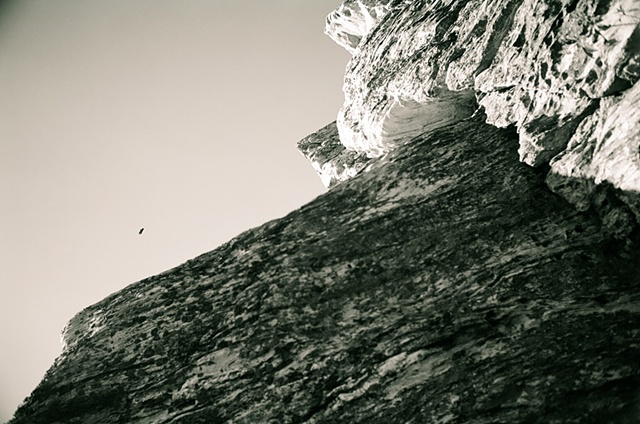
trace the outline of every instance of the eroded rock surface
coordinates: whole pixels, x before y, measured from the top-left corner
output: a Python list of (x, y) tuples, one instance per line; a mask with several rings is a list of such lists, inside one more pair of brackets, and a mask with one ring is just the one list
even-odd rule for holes
[[(619, 189), (640, 192), (640, 174), (635, 166), (628, 165), (639, 160), (640, 115), (637, 111), (637, 94), (630, 88), (640, 79), (640, 7), (637, 0), (466, 0), (436, 1), (417, 0), (409, 2), (383, 2), (387, 10), (352, 47), (353, 58), (347, 68), (344, 87), (345, 101), (337, 120), (341, 141), (346, 147), (375, 157), (386, 153), (420, 133), (464, 119), (474, 112), (477, 101), (487, 114), (487, 122), (500, 127), (514, 125), (519, 133), (519, 159), (533, 166), (544, 165), (563, 152), (569, 143), (584, 150), (602, 149), (591, 144), (597, 139), (606, 144), (608, 151), (625, 152), (616, 159), (604, 152), (594, 158), (595, 164), (580, 164), (581, 173), (594, 172), (588, 176), (596, 182), (606, 181)], [(600, 134), (577, 129), (584, 120), (613, 115), (623, 118), (625, 125)], [(326, 33), (353, 32), (343, 20), (328, 20)], [(621, 101), (631, 106), (624, 111), (618, 105)], [(618, 162), (625, 156), (624, 167)]]
[(593, 206), (602, 216), (608, 230), (622, 237), (626, 236), (640, 220), (640, 137), (639, 111), (640, 101), (640, 83), (636, 83), (633, 88), (618, 96), (613, 96), (603, 99), (595, 113), (584, 120), (577, 129), (566, 150), (551, 160), (551, 171), (547, 178), (548, 185), (576, 206), (577, 210), (585, 210)]
[(246, 232), (221, 247), (166, 272), (134, 284), (77, 314), (64, 331), (65, 349), (10, 424), (113, 423), (520, 423), (634, 423), (640, 420), (640, 218), (638, 5), (630, 0), (522, 0), (382, 1), (348, 0), (328, 18), (327, 33), (353, 53), (345, 79), (345, 104), (336, 121), (301, 141), (298, 146), (332, 190), (285, 217)]
[(325, 33), (337, 43), (353, 54), (364, 36), (368, 34), (372, 28), (376, 26), (397, 0), (345, 0), (337, 9), (327, 16), (325, 28)]
[(634, 240), (616, 241), (603, 232), (597, 215), (579, 212), (547, 188), (542, 174), (517, 161), (517, 136), (514, 131), (494, 128), (478, 117), (426, 134), (398, 149), (387, 158), (287, 216), (247, 232), (219, 248), (167, 272), (132, 285), (79, 313), (67, 327), (65, 351), (10, 424), (65, 423), (358, 423), (633, 422), (640, 415), (640, 305), (638, 248)]
[[(639, 77), (637, 62), (640, 57), (639, 30), (640, 16), (634, 14), (638, 4), (635, 0), (610, 1), (574, 1), (568, 2), (524, 2), (515, 13), (514, 22), (491, 66), (476, 78), (476, 88), (483, 94), (480, 101), (490, 116), (489, 122), (501, 125), (514, 124), (520, 129), (520, 159), (532, 165), (544, 164), (565, 148), (570, 137), (584, 117), (592, 113), (599, 99), (605, 99), (630, 87)], [(544, 20), (530, 18), (544, 16)], [(606, 101), (601, 104), (606, 107)]]
[(338, 132), (335, 121), (325, 127), (299, 141), (297, 146), (299, 150), (310, 162), (320, 177), (325, 187), (330, 188), (339, 182), (344, 181), (352, 177), (365, 168), (370, 161), (365, 154), (346, 149), (340, 141)]

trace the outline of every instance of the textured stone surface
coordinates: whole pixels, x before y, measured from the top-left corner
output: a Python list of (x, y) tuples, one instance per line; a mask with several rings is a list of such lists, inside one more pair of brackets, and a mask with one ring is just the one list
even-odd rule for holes
[[(341, 141), (348, 148), (377, 157), (425, 131), (463, 119), (473, 113), (476, 100), (486, 111), (488, 122), (500, 127), (515, 125), (519, 133), (520, 160), (535, 166), (545, 164), (564, 150), (573, 135), (573, 145), (589, 144), (578, 137), (608, 139), (608, 150), (625, 153), (611, 163), (606, 162), (613, 157), (601, 152), (599, 164), (582, 164), (579, 168), (595, 172), (589, 177), (598, 183), (605, 180), (621, 190), (639, 190), (640, 172), (627, 164), (638, 162), (637, 134), (640, 130), (640, 119), (637, 110), (637, 94), (625, 94), (640, 76), (640, 8), (637, 0), (479, 0), (417, 1), (385, 3), (387, 12), (371, 26), (367, 35), (360, 35), (345, 77), (345, 102), (337, 120)], [(622, 116), (619, 96), (628, 105), (625, 128), (617, 127), (622, 133), (594, 135), (587, 130), (574, 133), (582, 121), (598, 110), (601, 116)], [(350, 32), (350, 26), (343, 28), (327, 28), (326, 33)], [(327, 25), (340, 26), (343, 20), (328, 20)], [(622, 156), (626, 158), (624, 167), (618, 163)]]
[(353, 54), (364, 36), (375, 26), (376, 26), (396, 1), (394, 0), (345, 0), (337, 9), (327, 16), (325, 28), (325, 33), (337, 43)]
[(564, 149), (571, 135), (586, 113), (592, 112), (596, 99), (604, 98), (622, 91), (638, 80), (636, 61), (640, 58), (637, 8), (638, 2), (633, 0), (595, 1), (525, 1), (517, 8), (510, 28), (490, 67), (476, 78), (476, 89), (483, 93), (481, 102), (490, 117), (489, 122), (501, 125), (516, 124), (520, 133), (520, 159), (534, 166), (547, 162), (557, 153)]
[(394, 151), (389, 157), (287, 216), (247, 232), (219, 248), (167, 272), (132, 285), (79, 313), (65, 330), (66, 350), (18, 413), (11, 424), (64, 423), (420, 423), (431, 422), (476, 423), (517, 422), (546, 423), (589, 422), (632, 423), (640, 417), (640, 306), (638, 244), (630, 239), (615, 241), (601, 231), (599, 218), (591, 213), (581, 213), (548, 190), (540, 173), (517, 161), (517, 134), (485, 124), (480, 117), (429, 133)]
[(367, 166), (369, 160), (365, 154), (346, 149), (340, 141), (337, 128), (334, 122), (298, 142), (298, 148), (305, 157), (309, 160), (321, 179), (325, 187), (329, 188), (340, 182), (348, 179), (355, 175)]
[(348, 1), (328, 18), (327, 33), (354, 53), (345, 78), (345, 104), (336, 121), (301, 141), (299, 146), (332, 190), (285, 217), (246, 232), (226, 244), (173, 269), (130, 286), (77, 314), (64, 331), (65, 349), (10, 424), (103, 423), (520, 423), (637, 423), (640, 419), (640, 202), (638, 195), (639, 137), (638, 4), (630, 0)]
[(633, 88), (618, 96), (604, 98), (595, 113), (583, 121), (573, 136), (566, 150), (551, 161), (551, 171), (569, 177), (593, 179), (597, 185), (605, 181), (623, 190), (640, 192), (640, 109), (640, 83), (636, 83)]
[(606, 229), (619, 237), (626, 237), (640, 221), (640, 117), (639, 113), (640, 97), (640, 83), (636, 83), (633, 88), (618, 96), (607, 97), (601, 101), (598, 110), (582, 122), (571, 139), (566, 150), (551, 161), (551, 171), (547, 177), (547, 183), (551, 189), (560, 194), (576, 206), (577, 210), (585, 210), (592, 207), (601, 215)]

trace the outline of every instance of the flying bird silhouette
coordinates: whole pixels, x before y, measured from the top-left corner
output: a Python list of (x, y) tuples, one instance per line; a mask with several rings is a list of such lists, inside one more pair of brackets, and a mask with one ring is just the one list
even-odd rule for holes
[(145, 228), (141, 228), (138, 233), (140, 235), (143, 233), (144, 229)]

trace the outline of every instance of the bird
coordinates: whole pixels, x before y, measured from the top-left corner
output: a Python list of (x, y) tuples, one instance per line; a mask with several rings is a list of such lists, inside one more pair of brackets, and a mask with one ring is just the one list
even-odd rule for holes
[(140, 235), (143, 233), (144, 229), (144, 227), (140, 229), (138, 233)]

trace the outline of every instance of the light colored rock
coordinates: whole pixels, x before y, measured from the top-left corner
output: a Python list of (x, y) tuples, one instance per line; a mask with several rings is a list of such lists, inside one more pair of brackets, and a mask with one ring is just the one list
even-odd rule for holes
[(420, 134), (454, 123), (471, 116), (474, 110), (474, 97), (470, 90), (460, 92), (448, 92), (446, 96), (438, 97), (426, 102), (420, 102), (409, 96), (395, 98), (389, 102), (384, 101), (380, 103), (382, 110), (375, 109), (374, 113), (358, 113), (358, 126), (353, 125), (353, 118), (341, 113), (337, 121), (340, 139), (347, 149), (363, 153), (370, 157), (379, 157)]
[(353, 54), (363, 38), (379, 23), (390, 8), (394, 0), (345, 0), (337, 9), (327, 16), (325, 28), (325, 33), (337, 43), (348, 51)]
[(310, 135), (298, 142), (298, 148), (303, 155), (308, 159), (320, 177), (325, 187), (330, 188), (341, 182), (351, 178), (366, 167), (370, 160), (365, 155), (348, 149), (342, 144), (341, 145), (335, 121), (325, 127)]
[[(425, 121), (441, 122), (446, 125), (467, 115), (468, 95), (455, 93), (474, 89), (486, 111), (489, 122), (500, 127), (516, 124), (521, 134), (521, 159), (532, 165), (544, 163), (561, 150), (593, 100), (622, 90), (638, 78), (638, 18), (633, 0), (618, 0), (606, 5), (594, 1), (548, 2), (534, 0), (504, 1), (475, 1), (425, 2), (399, 3), (389, 10), (385, 19), (372, 29), (368, 26), (369, 35), (363, 40), (348, 67), (345, 79), (345, 103), (338, 117), (338, 126), (344, 146), (378, 156), (398, 143), (394, 140), (430, 127)], [(327, 33), (340, 33), (341, 20), (328, 20)], [(455, 114), (446, 111), (447, 106), (459, 112)]]
[(638, 110), (640, 103), (640, 83), (636, 83), (633, 88), (616, 97), (612, 96), (602, 99), (600, 106), (596, 112), (583, 121), (571, 139), (566, 150), (551, 160), (551, 172), (568, 177), (593, 180), (597, 184), (607, 182), (622, 190), (640, 192), (640, 114)]
[[(519, 134), (519, 160), (533, 166), (547, 164), (553, 157), (562, 153), (573, 136), (573, 145), (581, 143), (576, 137), (592, 137), (590, 131), (579, 125), (597, 111), (598, 116), (618, 116), (621, 112), (605, 110), (619, 103), (618, 98), (640, 79), (640, 12), (637, 0), (612, 0), (607, 2), (591, 0), (473, 0), (394, 2), (382, 19), (366, 27), (366, 33), (353, 48), (353, 57), (347, 67), (344, 86), (345, 102), (338, 115), (337, 124), (341, 142), (349, 149), (374, 157), (382, 156), (421, 133), (465, 119), (473, 113), (478, 103), (485, 111), (488, 122), (499, 127), (515, 126)], [(596, 185), (606, 181), (621, 190), (637, 189), (637, 176), (629, 168), (633, 153), (637, 151), (637, 134), (629, 130), (617, 132), (614, 151), (603, 150), (596, 159), (595, 168), (587, 173)], [(349, 26), (337, 19), (328, 20), (328, 33), (350, 32)], [(623, 103), (636, 110), (633, 93)]]
[[(457, 55), (458, 51), (450, 43), (455, 36), (443, 21), (449, 11), (441, 2), (416, 1), (411, 3), (397, 3), (387, 13), (383, 20), (363, 39), (347, 67), (344, 85), (345, 102), (338, 115), (337, 123), (341, 141), (347, 148), (366, 153), (371, 157), (378, 157), (425, 131), (456, 122), (472, 115), (475, 108), (472, 74), (473, 68), (467, 69), (468, 79), (458, 75), (454, 91), (446, 85), (447, 71), (439, 63)], [(470, 19), (476, 19), (472, 5), (463, 12)], [(462, 34), (458, 42), (463, 45), (473, 28), (464, 28), (469, 34)]]
[[(547, 184), (556, 192), (564, 197), (580, 210), (585, 210), (592, 206), (598, 209), (602, 208), (602, 199), (598, 192), (607, 187), (612, 188), (609, 197), (615, 196), (629, 208), (639, 223), (640, 219), (640, 115), (637, 110), (640, 103), (640, 81), (619, 96), (609, 96), (601, 100), (597, 111), (582, 122), (571, 139), (565, 151), (552, 159), (550, 173), (547, 178)], [(612, 224), (614, 229), (622, 235), (628, 234), (631, 230), (628, 215), (620, 211), (615, 212), (619, 218), (613, 219), (612, 211), (603, 211), (609, 218), (603, 220)]]
[(520, 159), (533, 166), (545, 164), (556, 154), (563, 150), (575, 129), (593, 104), (593, 100), (618, 92), (631, 85), (638, 77), (637, 72), (622, 71), (632, 68), (639, 55), (636, 32), (640, 18), (632, 12), (637, 6), (636, 0), (614, 0), (609, 3), (590, 1), (547, 2), (532, 0), (524, 0), (518, 7), (513, 17), (513, 23), (508, 30), (490, 67), (476, 77), (475, 86), (481, 104), (487, 112), (488, 122), (498, 126), (516, 125), (520, 134)]

